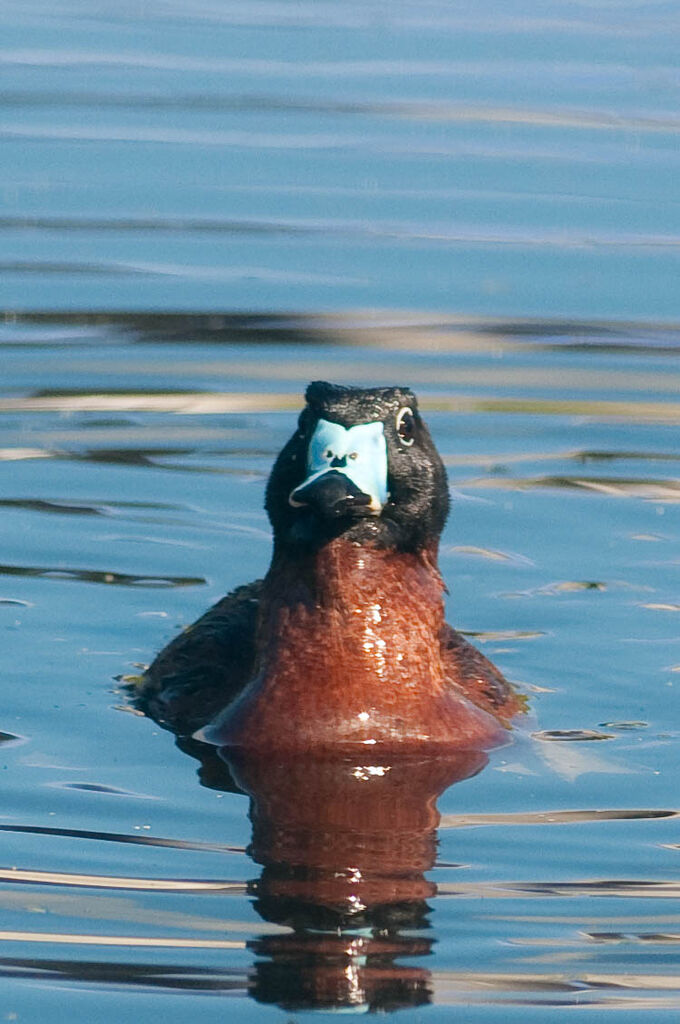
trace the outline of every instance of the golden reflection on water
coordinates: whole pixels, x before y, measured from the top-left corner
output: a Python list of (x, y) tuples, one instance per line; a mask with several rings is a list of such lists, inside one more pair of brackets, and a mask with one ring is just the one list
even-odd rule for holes
[(43, 943), (51, 943), (57, 945), (78, 945), (115, 946), (131, 948), (140, 947), (221, 949), (246, 949), (246, 941), (191, 938), (150, 937), (60, 933), (20, 931), (0, 931), (0, 941)]
[[(144, 392), (122, 394), (110, 393), (87, 393), (0, 398), (0, 413), (39, 412), (166, 412), (183, 415), (298, 411), (300, 402), (299, 393), (239, 393), (186, 391), (148, 394)], [(571, 416), (635, 423), (680, 423), (680, 403), (671, 401), (543, 398), (518, 398), (457, 394), (446, 396), (425, 396), (420, 403), (424, 411), (444, 411), (452, 413), (481, 413)], [(440, 384), (433, 370), (432, 384)]]
[(122, 877), (30, 870), (15, 868), (7, 870), (0, 869), (0, 881), (7, 882), (44, 884), (42, 885), (149, 891), (172, 892), (228, 891), (243, 892), (245, 887), (240, 883), (224, 881), (209, 881)]
[[(480, 387), (486, 391), (490, 388), (563, 393), (572, 391), (596, 392), (598, 396), (604, 392), (659, 393), (672, 394), (680, 392), (680, 374), (670, 362), (663, 372), (611, 369), (601, 376), (588, 367), (535, 367), (526, 359), (517, 359), (521, 365), (507, 366), (501, 359), (498, 364), (473, 366), (448, 365), (408, 365), (408, 384), (413, 388), (434, 386), (438, 389)], [(201, 358), (176, 360), (163, 367), (163, 378), (185, 378), (188, 373), (204, 379), (231, 382), (236, 379), (298, 383), (315, 377), (319, 371), (319, 360), (299, 356), (288, 361), (268, 361), (264, 364), (229, 356), (218, 361)], [(70, 359), (69, 369), (72, 374), (96, 376), (100, 381), (120, 377), (120, 367), (94, 355), (84, 359)], [(156, 383), (159, 376), (158, 363), (137, 357), (133, 364), (135, 381), (142, 385), (146, 379)], [(341, 380), (347, 375), (348, 361), (328, 356), (323, 359), (325, 374), (332, 380)], [(40, 371), (58, 377), (63, 371), (63, 359), (44, 358)], [(366, 362), (371, 369), (380, 372), (384, 365), (378, 357)], [(42, 397), (59, 397), (56, 393)], [(248, 401), (252, 401), (253, 395), (246, 395)], [(419, 346), (414, 338), (414, 349)]]

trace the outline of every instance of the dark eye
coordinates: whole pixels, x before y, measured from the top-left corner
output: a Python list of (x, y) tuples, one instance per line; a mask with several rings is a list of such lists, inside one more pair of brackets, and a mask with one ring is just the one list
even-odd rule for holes
[(397, 433), (402, 443), (406, 446), (410, 446), (414, 443), (415, 437), (415, 419), (412, 410), (408, 407), (403, 407), (399, 412), (396, 418), (396, 427)]

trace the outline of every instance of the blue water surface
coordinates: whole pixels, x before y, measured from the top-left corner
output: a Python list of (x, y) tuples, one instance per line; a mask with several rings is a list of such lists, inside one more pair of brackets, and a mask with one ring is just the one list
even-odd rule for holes
[[(667, 3), (506, 4), (281, 2), (7, 3), (1, 5), (0, 416), (0, 626), (2, 633), (0, 952), (4, 1012), (20, 1020), (139, 1019), (321, 1020), (335, 1010), (382, 1011), (407, 1020), (543, 1020), (554, 1010), (582, 1021), (608, 1012), (632, 1022), (676, 1015), (680, 1004), (677, 762), (680, 653), (679, 392), (677, 6)], [(247, 796), (229, 789), (152, 721), (134, 713), (125, 686), (169, 639), (228, 590), (265, 573), (272, 546), (262, 495), (272, 461), (293, 430), (306, 384), (318, 378), (359, 385), (412, 385), (447, 467), (453, 503), (439, 558), (448, 589), (447, 616), (527, 694), (530, 712), (484, 769), (441, 794), (439, 832), (398, 822), (380, 834), (412, 893), (397, 915), (368, 915), (341, 929), (263, 894), (270, 884)], [(405, 860), (401, 829), (433, 851), (426, 867)], [(356, 864), (375, 853), (356, 823)], [(385, 806), (401, 814), (414, 793), (402, 786), (402, 799)]]

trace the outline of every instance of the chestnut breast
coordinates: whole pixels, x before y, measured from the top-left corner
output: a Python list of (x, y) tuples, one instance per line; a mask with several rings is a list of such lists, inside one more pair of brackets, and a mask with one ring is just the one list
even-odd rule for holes
[(358, 545), (340, 537), (304, 558), (276, 557), (263, 587), (258, 635), (259, 654), (255, 677), (241, 696), (203, 734), (211, 743), (253, 749), (294, 749), (299, 752), (333, 746), (432, 747), (478, 748), (499, 742), (504, 731), (494, 717), (472, 704), (444, 675), (440, 638), (444, 626), (443, 587), (433, 552), (406, 553)]

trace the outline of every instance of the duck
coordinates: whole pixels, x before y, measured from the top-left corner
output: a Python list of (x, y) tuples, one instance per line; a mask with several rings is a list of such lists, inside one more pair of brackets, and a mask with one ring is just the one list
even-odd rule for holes
[(513, 718), (524, 709), (523, 698), (486, 657), (444, 620), (445, 586), (438, 565), (439, 540), (450, 509), (446, 471), (410, 388), (401, 386), (362, 388), (314, 380), (308, 387), (295, 431), (276, 459), (266, 487), (265, 507), (274, 533), (270, 568), (263, 579), (241, 586), (220, 600), (159, 653), (136, 685), (136, 708), (180, 737), (253, 756), (394, 750), (409, 753), (485, 749), (508, 742)]

